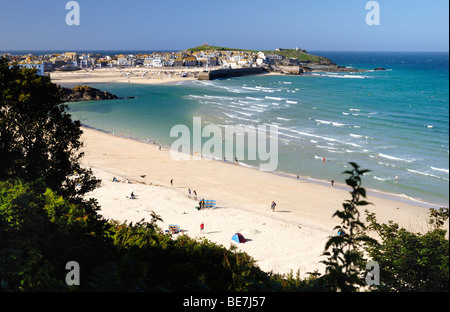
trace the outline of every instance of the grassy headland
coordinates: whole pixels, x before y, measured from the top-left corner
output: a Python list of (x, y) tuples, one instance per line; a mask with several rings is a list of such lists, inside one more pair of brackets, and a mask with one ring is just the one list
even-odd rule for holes
[(251, 53), (255, 53), (262, 52), (266, 54), (273, 54), (280, 55), (286, 58), (290, 58), (297, 59), (303, 62), (307, 62), (325, 64), (330, 64), (331, 62), (330, 60), (324, 57), (311, 54), (307, 53), (305, 50), (297, 49), (288, 49), (266, 50), (256, 50), (242, 49), (222, 47), (206, 45), (202, 45), (192, 48), (186, 49), (185, 51), (193, 53), (194, 52), (207, 51), (205, 52), (222, 51), (239, 51)]

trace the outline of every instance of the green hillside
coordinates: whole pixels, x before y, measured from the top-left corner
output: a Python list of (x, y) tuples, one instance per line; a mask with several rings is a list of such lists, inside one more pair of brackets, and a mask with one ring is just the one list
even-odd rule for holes
[(299, 51), (295, 49), (282, 49), (279, 51), (263, 51), (264, 53), (269, 54), (274, 54), (281, 55), (286, 58), (291, 58), (298, 59), (301, 61), (309, 61), (315, 63), (319, 63), (325, 60), (326, 60), (326, 58), (319, 56), (314, 55)]
[[(296, 49), (280, 49), (280, 51), (270, 50), (261, 51), (267, 54), (274, 54), (281, 55), (286, 58), (291, 58), (298, 59), (301, 61), (309, 61), (313, 63), (318, 63), (329, 62), (329, 60), (325, 58), (320, 56), (314, 55), (304, 52), (301, 50), (297, 51)], [(188, 52), (211, 51), (243, 51), (252, 53), (256, 53), (262, 50), (253, 50), (230, 48), (222, 47), (206, 45), (202, 45), (184, 50)]]
[(254, 53), (260, 52), (256, 50), (253, 50), (239, 49), (222, 47), (206, 45), (202, 45), (192, 48), (191, 48), (184, 50), (190, 52), (209, 51), (244, 51)]

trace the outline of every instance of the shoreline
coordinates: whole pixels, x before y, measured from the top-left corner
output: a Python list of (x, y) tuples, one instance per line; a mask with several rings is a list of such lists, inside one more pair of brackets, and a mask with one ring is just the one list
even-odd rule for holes
[[(415, 205), (424, 208), (434, 208), (447, 207), (443, 204), (431, 203), (418, 198), (411, 197), (404, 194), (391, 193), (387, 191), (365, 187), (368, 196), (382, 197), (383, 199), (395, 201), (411, 205)], [(303, 176), (299, 175), (298, 181), (326, 186), (330, 186), (330, 181), (325, 180), (308, 176)], [(268, 174), (276, 175), (290, 179), (297, 180), (296, 174), (277, 170), (272, 171), (264, 171)], [(85, 124), (80, 124), (85, 128), (89, 129), (120, 138), (121, 138), (118, 134), (115, 135), (108, 131), (90, 126)], [(334, 182), (334, 188), (338, 188), (345, 191), (349, 190), (347, 185), (338, 182)], [(147, 142), (143, 139), (133, 138), (123, 138), (127, 140), (131, 140), (148, 145), (149, 144), (154, 146), (155, 144)], [(239, 161), (239, 166), (258, 171), (260, 170), (256, 167)], [(207, 161), (214, 161), (223, 163), (223, 160), (219, 159), (210, 159), (211, 157), (202, 154), (201, 157), (207, 159)], [(170, 147), (165, 145), (161, 145), (162, 148), (170, 151)], [(228, 161), (226, 165), (235, 164), (231, 161)]]
[[(113, 69), (105, 68), (90, 70), (64, 71), (55, 71), (50, 73), (50, 78), (53, 83), (58, 84), (108, 84), (112, 83), (129, 84), (145, 84), (152, 85), (175, 84), (187, 81), (197, 81), (197, 76), (206, 70), (202, 67), (184, 68), (167, 68), (165, 67), (159, 68), (133, 67), (120, 69), (114, 68)], [(287, 75), (281, 73), (271, 72), (251, 73), (256, 76), (263, 75)], [(210, 68), (211, 71), (222, 68), (220, 66), (215, 68)], [(186, 77), (180, 76), (185, 73)], [(132, 74), (126, 75), (128, 73)]]
[[(83, 165), (93, 169), (95, 175), (102, 180), (102, 185), (87, 196), (97, 199), (101, 207), (99, 214), (108, 219), (131, 222), (149, 218), (152, 210), (162, 217), (163, 222), (157, 225), (165, 230), (169, 224), (177, 224), (191, 237), (201, 239), (205, 238), (226, 247), (230, 246), (232, 235), (238, 232), (248, 239), (248, 243), (236, 245), (239, 250), (246, 252), (257, 261), (258, 266), (266, 272), (283, 273), (296, 272), (299, 268), (302, 276), (317, 269), (321, 271), (324, 267), (319, 263), (326, 241), (339, 221), (331, 216), (349, 196), (348, 191), (337, 187), (327, 186), (278, 174), (274, 174), (219, 161), (199, 160), (172, 160), (168, 148), (160, 150), (156, 145), (120, 137), (83, 126)], [(374, 196), (370, 192), (367, 199), (374, 204), (366, 207), (375, 213), (380, 224), (391, 220), (414, 232), (423, 232), (428, 229), (427, 220), (428, 208), (410, 203), (404, 203)], [(216, 200), (217, 208), (198, 210), (194, 208), (202, 198)], [(188, 188), (198, 191), (197, 201), (187, 197)], [(111, 182), (113, 177), (130, 180), (132, 184)], [(126, 198), (132, 191), (137, 195), (137, 201)], [(199, 233), (199, 224), (205, 222), (205, 233)], [(274, 200), (277, 204), (275, 211), (271, 211), (270, 204)], [(363, 210), (361, 220), (365, 220)]]
[[(98, 69), (85, 73), (84, 71), (68, 72), (62, 72), (64, 77), (51, 81), (63, 85), (68, 85), (80, 83), (84, 83), (89, 85), (102, 84), (116, 84), (120, 85), (125, 84), (129, 84), (172, 85), (176, 85), (184, 82), (189, 84), (198, 79), (191, 77), (182, 77), (174, 75), (160, 79), (150, 78), (152, 79), (144, 79), (140, 76), (136, 77), (131, 77), (129, 82), (123, 77), (116, 77), (121, 72), (126, 72), (127, 70), (143, 72), (151, 71), (153, 74), (165, 72), (161, 69), (151, 69), (139, 67), (129, 68), (126, 70), (112, 69)], [(444, 206), (448, 206), (448, 203), (438, 203), (438, 201), (427, 200), (400, 193), (392, 193), (387, 190), (374, 189), (370, 188), (366, 188), (366, 190), (374, 194), (374, 195), (406, 203), (412, 203), (416, 205), (437, 208)], [(327, 181), (308, 176), (301, 178), (308, 181), (315, 181), (318, 183), (327, 184)], [(253, 74), (256, 76), (264, 76), (268, 75), (281, 76), (286, 76), (285, 74), (270, 72), (265, 72), (263, 73)], [(78, 76), (83, 75), (90, 76), (95, 75), (86, 81), (82, 81), (81, 78), (73, 78), (73, 74)], [(295, 173), (277, 171), (272, 173), (287, 175), (291, 175), (295, 177)], [(176, 68), (179, 74), (187, 69), (182, 68)], [(196, 73), (200, 73), (202, 69), (200, 68), (194, 68)], [(97, 73), (104, 73), (102, 77), (95, 76)], [(314, 77), (314, 75), (303, 74), (305, 76)], [(345, 187), (345, 185), (340, 186), (336, 184), (337, 187)]]

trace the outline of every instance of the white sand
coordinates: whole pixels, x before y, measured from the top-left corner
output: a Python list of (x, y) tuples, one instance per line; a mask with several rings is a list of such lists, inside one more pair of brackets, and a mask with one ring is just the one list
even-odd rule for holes
[[(330, 218), (336, 210), (341, 209), (343, 200), (351, 198), (348, 192), (342, 189), (294, 179), (218, 161), (198, 160), (173, 161), (168, 150), (159, 151), (155, 145), (121, 138), (86, 128), (83, 135), (85, 155), (84, 166), (92, 167), (96, 176), (103, 180), (102, 186), (87, 196), (97, 198), (102, 208), (99, 213), (106, 218), (121, 221), (135, 222), (144, 218), (149, 222), (152, 209), (164, 220), (157, 224), (164, 230), (171, 224), (178, 224), (190, 237), (205, 238), (228, 247), (233, 243), (253, 257), (262, 270), (283, 273), (300, 270), (302, 276), (317, 269), (322, 273), (324, 268), (320, 263), (325, 244), (330, 235), (335, 235), (333, 229), (339, 220)], [(373, 196), (369, 189), (367, 199), (375, 204), (367, 207), (376, 214), (380, 223), (392, 220), (413, 231), (424, 231), (428, 228), (426, 222), (428, 209), (413, 203), (396, 201), (392, 199)], [(216, 199), (217, 209), (196, 210), (199, 201), (187, 198), (188, 188), (198, 191), (198, 199)], [(237, 231), (250, 241), (244, 244), (236, 244), (230, 239)], [(113, 175), (120, 180), (130, 179), (134, 184), (112, 182)], [(272, 199), (277, 202), (276, 212), (269, 210)], [(133, 200), (127, 198), (133, 191), (138, 198)], [(204, 233), (200, 234), (200, 225), (203, 221), (205, 225)], [(175, 185), (169, 185), (172, 178)]]
[[(104, 68), (92, 70), (91, 69), (74, 71), (55, 71), (50, 73), (51, 81), (57, 84), (77, 84), (100, 83), (122, 83), (153, 84), (174, 83), (196, 79), (194, 74), (205, 70), (202, 68), (192, 68), (188, 69), (182, 68), (158, 68), (136, 67), (119, 69), (117, 68)], [(186, 77), (181, 77), (182, 73), (186, 73)]]

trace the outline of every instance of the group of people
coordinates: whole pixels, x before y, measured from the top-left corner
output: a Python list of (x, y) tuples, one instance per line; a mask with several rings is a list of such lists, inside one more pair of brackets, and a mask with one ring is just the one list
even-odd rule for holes
[[(112, 182), (121, 182), (121, 181), (119, 180), (115, 177), (113, 177)], [(126, 179), (121, 183), (125, 183), (130, 184), (132, 183), (128, 180), (130, 179)]]
[[(135, 196), (134, 191), (132, 191), (129, 198), (132, 199), (136, 199), (136, 194)], [(114, 176), (112, 180), (112, 182), (121, 182), (120, 180), (119, 180)], [(130, 179), (124, 179), (126, 180), (122, 181), (122, 183), (126, 183), (128, 184), (132, 183), (128, 180)]]
[[(239, 162), (237, 156), (235, 156), (234, 159), (235, 163), (238, 164)], [(226, 157), (223, 157), (223, 161), (226, 163), (227, 160)]]
[[(299, 181), (300, 177), (297, 173), (296, 178), (296, 180)], [(332, 180), (331, 181), (331, 186), (334, 186), (334, 182), (336, 181)]]
[(193, 198), (193, 199), (197, 200), (197, 193), (194, 189), (193, 193), (189, 187), (188, 189), (188, 196), (189, 198)]

